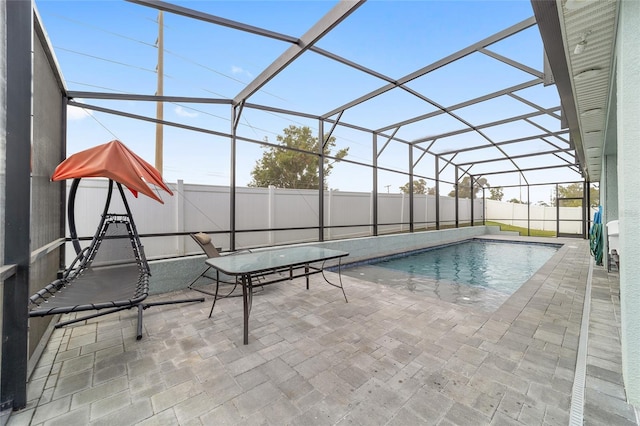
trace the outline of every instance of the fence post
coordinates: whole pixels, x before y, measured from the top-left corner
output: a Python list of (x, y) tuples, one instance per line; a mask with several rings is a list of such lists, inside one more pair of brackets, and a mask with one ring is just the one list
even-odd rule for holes
[[(273, 185), (268, 185), (268, 217), (269, 229), (274, 229), (275, 225), (275, 191), (276, 187)], [(268, 234), (269, 244), (274, 246), (274, 231), (270, 230)]]
[(531, 223), (530, 217), (531, 213), (530, 212), (531, 208), (530, 197), (530, 185), (527, 184), (527, 230), (528, 234), (526, 235), (531, 236), (531, 231), (530, 233), (531, 227)]
[(373, 236), (377, 236), (377, 225), (375, 216), (374, 205), (376, 199), (375, 195), (375, 191), (371, 191), (370, 195), (369, 210), (369, 223), (373, 225), (373, 233), (372, 231)]
[(327, 223), (325, 224), (327, 232), (328, 238), (330, 241), (332, 238), (332, 207), (333, 195), (334, 189), (329, 189), (328, 194), (327, 211), (327, 215), (326, 219)]
[(455, 170), (455, 185), (454, 189), (455, 197), (454, 211), (455, 223), (455, 228), (459, 228), (459, 169), (456, 165)]
[(435, 161), (435, 214), (436, 230), (440, 230), (440, 193), (439, 186), (440, 186), (439, 157), (434, 155)]
[[(185, 228), (184, 203), (184, 181), (180, 179), (177, 182), (177, 190), (176, 188), (177, 196), (175, 199), (175, 220), (176, 232), (184, 232)], [(186, 251), (186, 244), (184, 236), (177, 236), (176, 241), (176, 250), (178, 255), (183, 256)]]
[(428, 225), (429, 227), (428, 220), (428, 208), (429, 204), (428, 199), (428, 190), (425, 194), (425, 209), (424, 222), (425, 222), (423, 226), (425, 231), (428, 230)]
[(482, 216), (483, 214), (482, 220), (482, 224), (485, 225), (486, 225), (486, 217), (487, 213), (486, 202), (486, 192), (484, 187), (483, 186), (483, 190), (482, 209)]
[(403, 215), (404, 217), (404, 206), (405, 194), (403, 191), (402, 193), (400, 213), (400, 232), (403, 232), (404, 228)]

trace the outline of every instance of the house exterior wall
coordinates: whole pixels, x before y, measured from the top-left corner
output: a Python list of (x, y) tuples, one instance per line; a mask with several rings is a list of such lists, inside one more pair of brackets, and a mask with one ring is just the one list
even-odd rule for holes
[(640, 2), (623, 0), (620, 4), (620, 16), (616, 51), (617, 91), (618, 180), (620, 247), (620, 289), (623, 374), (629, 402), (636, 406), (640, 406), (640, 308), (640, 261), (640, 225), (640, 180), (638, 176), (638, 158), (640, 158), (640, 72), (640, 34), (637, 30), (640, 26)]

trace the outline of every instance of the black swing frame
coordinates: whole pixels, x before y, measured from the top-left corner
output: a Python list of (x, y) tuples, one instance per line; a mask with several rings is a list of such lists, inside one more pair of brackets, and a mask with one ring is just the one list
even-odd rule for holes
[[(149, 293), (150, 268), (122, 186), (119, 182), (115, 182), (122, 199), (126, 213), (122, 214), (109, 213), (113, 190), (114, 180), (109, 180), (107, 199), (97, 230), (88, 247), (82, 248), (76, 232), (74, 206), (80, 178), (76, 178), (71, 184), (68, 207), (68, 217), (71, 241), (77, 256), (66, 269), (62, 271), (59, 278), (44, 287), (29, 298), (29, 317), (35, 317), (95, 310), (96, 313), (56, 323), (56, 328), (83, 321), (134, 307), (138, 309), (137, 332), (137, 340), (142, 339), (142, 314), (145, 309), (155, 306), (182, 303), (203, 302), (204, 298), (196, 298), (150, 302), (144, 302)], [(128, 265), (125, 280), (117, 274), (118, 268), (127, 269), (122, 265), (115, 264), (104, 267), (93, 267), (93, 262), (105, 238), (119, 238), (107, 235), (110, 227), (124, 227), (135, 259), (136, 268), (131, 267), (132, 263)], [(112, 300), (109, 295), (117, 295)]]

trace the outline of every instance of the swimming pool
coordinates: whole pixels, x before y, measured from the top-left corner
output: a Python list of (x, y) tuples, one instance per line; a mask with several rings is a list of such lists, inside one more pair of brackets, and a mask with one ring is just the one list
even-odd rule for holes
[(524, 283), (555, 254), (561, 245), (557, 244), (533, 244), (474, 239), (463, 242), (382, 259), (343, 270), (343, 274), (393, 287), (403, 287), (415, 292), (427, 293), (444, 300), (465, 305), (471, 305), (493, 311)]

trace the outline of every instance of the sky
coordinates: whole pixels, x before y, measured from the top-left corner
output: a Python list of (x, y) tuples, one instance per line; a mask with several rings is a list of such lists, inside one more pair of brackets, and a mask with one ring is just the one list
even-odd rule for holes
[[(315, 45), (396, 80), (532, 16), (530, 0), (492, 1), (369, 1), (360, 7)], [(36, 0), (36, 4), (69, 90), (154, 95), (157, 89), (158, 38), (157, 10), (123, 1), (68, 1)], [(289, 47), (288, 43), (172, 14), (164, 13), (164, 95), (232, 99)], [(230, 145), (228, 139), (214, 134), (231, 132), (231, 111), (228, 105), (167, 103), (164, 108), (164, 119), (209, 130), (205, 133), (164, 126), (164, 179), (169, 182), (230, 185)], [(317, 115), (329, 112), (386, 84), (383, 80), (361, 72), (313, 52), (306, 52), (247, 100), (252, 103)], [(530, 80), (534, 77), (478, 52), (407, 83), (408, 88), (425, 95), (437, 105), (446, 107)], [(172, 2), (178, 5), (298, 38), (335, 5), (335, 1), (201, 1)], [(78, 108), (68, 108), (68, 154), (118, 138), (148, 161), (154, 163), (156, 124)], [(458, 119), (443, 115), (399, 128), (397, 137), (413, 140), (462, 128), (460, 119), (478, 125), (534, 111), (530, 106), (506, 95), (488, 102), (456, 110)], [(346, 111), (341, 120), (374, 130), (438, 109), (403, 90), (393, 90)], [(238, 124), (238, 135), (256, 141), (276, 142), (276, 137), (289, 125), (308, 125), (317, 132), (319, 120), (245, 108)], [(491, 51), (542, 71), (543, 48), (536, 25), (490, 47)], [(342, 162), (336, 165), (328, 179), (329, 188), (345, 191), (372, 191), (372, 168)], [(338, 126), (333, 134), (337, 149), (349, 147), (349, 159), (371, 165), (374, 160), (371, 134)], [(494, 142), (541, 133), (540, 126), (553, 131), (560, 130), (558, 120), (539, 115), (529, 123), (521, 122), (482, 130)], [(237, 185), (244, 186), (251, 180), (250, 172), (265, 150), (257, 143), (238, 142)], [(404, 172), (408, 169), (408, 146), (393, 141), (378, 154), (378, 166)], [(81, 100), (89, 104), (155, 118), (156, 106), (154, 102)], [(482, 135), (472, 132), (435, 141), (431, 147), (435, 152), (445, 152), (475, 144), (488, 144)], [(560, 105), (555, 87), (538, 85), (517, 94), (548, 109)], [(559, 169), (528, 174), (529, 183), (579, 180), (578, 174)], [(407, 181), (407, 176), (390, 171), (379, 172), (378, 191), (397, 192)], [(548, 150), (551, 146), (539, 141), (505, 145), (502, 152), (515, 156), (527, 150)], [(496, 147), (480, 151), (459, 153), (455, 160), (469, 163), (496, 156)], [(434, 176), (434, 157), (427, 156), (416, 163), (415, 173), (422, 176)], [(512, 185), (521, 182), (516, 174), (488, 176), (491, 186)], [(531, 201), (549, 201), (551, 187), (533, 187)], [(510, 168), (508, 160), (501, 164), (475, 164), (473, 174), (490, 171), (491, 167)], [(519, 167), (535, 167), (543, 164), (535, 159), (520, 159)], [(520, 197), (521, 191), (505, 189), (505, 199)], [(454, 180), (452, 166), (443, 170), (442, 179)], [(544, 157), (544, 164), (562, 164), (562, 159)], [(443, 192), (447, 193), (452, 185), (442, 184)], [(381, 138), (379, 148), (387, 141)]]

